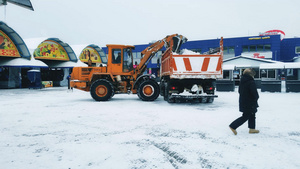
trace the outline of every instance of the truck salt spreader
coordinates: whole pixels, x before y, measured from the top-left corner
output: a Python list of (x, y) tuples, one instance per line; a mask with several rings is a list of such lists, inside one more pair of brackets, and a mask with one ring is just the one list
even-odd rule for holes
[[(91, 96), (97, 101), (108, 101), (114, 94), (125, 93), (130, 93), (137, 94), (139, 98), (145, 101), (152, 101), (156, 100), (160, 93), (160, 88), (164, 88), (165, 91), (167, 87), (160, 87), (156, 81), (154, 80), (155, 76), (150, 74), (143, 74), (147, 67), (147, 65), (156, 53), (165, 46), (169, 54), (178, 52), (182, 43), (186, 42), (186, 38), (181, 35), (175, 34), (167, 36), (163, 39), (158, 41), (151, 45), (141, 52), (142, 56), (141, 61), (135, 69), (133, 66), (132, 50), (135, 46), (123, 45), (107, 45), (108, 51), (108, 57), (107, 66), (101, 67), (74, 67), (71, 75), (71, 79), (70, 83), (71, 87), (86, 91), (90, 91)], [(163, 80), (164, 85), (167, 80)], [(168, 54), (164, 54), (165, 57)]]

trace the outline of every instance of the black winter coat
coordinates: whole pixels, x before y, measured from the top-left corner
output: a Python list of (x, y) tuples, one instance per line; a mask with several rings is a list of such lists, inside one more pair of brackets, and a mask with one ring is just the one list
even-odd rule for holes
[(258, 104), (257, 102), (259, 97), (254, 79), (249, 75), (245, 74), (247, 75), (243, 75), (240, 81), (239, 92), (240, 95), (239, 100), (239, 111), (245, 113), (256, 113), (257, 111)]

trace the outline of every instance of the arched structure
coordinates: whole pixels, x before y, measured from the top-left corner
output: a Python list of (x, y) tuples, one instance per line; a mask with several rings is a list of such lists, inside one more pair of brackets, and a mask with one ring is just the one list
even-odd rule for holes
[(48, 39), (47, 39), (38, 45), (38, 46), (35, 50), (33, 56), (37, 59), (45, 61), (68, 61), (77, 62), (78, 60), (73, 50), (68, 44), (63, 42), (57, 38), (50, 38)]
[(94, 65), (102, 63), (105, 64), (107, 63), (107, 59), (106, 55), (102, 49), (98, 46), (93, 44), (86, 46), (82, 51), (79, 57), (80, 61), (85, 62), (83, 63), (88, 63), (89, 61), (89, 59), (93, 66)]
[(14, 30), (3, 22), (0, 21), (0, 57), (11, 57), (15, 58), (18, 57), (25, 58), (29, 60), (31, 56), (27, 47), (25, 43), (18, 33), (14, 31)]

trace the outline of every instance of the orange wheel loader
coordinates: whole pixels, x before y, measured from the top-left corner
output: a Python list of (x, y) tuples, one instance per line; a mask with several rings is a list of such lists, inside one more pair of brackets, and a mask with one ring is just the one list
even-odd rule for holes
[(136, 47), (127, 45), (107, 45), (108, 53), (108, 60), (107, 65), (100, 67), (74, 67), (71, 76), (70, 87), (85, 91), (89, 91), (93, 99), (97, 101), (107, 101), (116, 94), (123, 93), (130, 93), (137, 94), (139, 98), (145, 101), (152, 101), (156, 100), (160, 93), (160, 88), (158, 84), (155, 80), (155, 76), (150, 74), (143, 74), (147, 67), (147, 65), (152, 58), (159, 50), (165, 46), (167, 50), (170, 48), (174, 52), (180, 49), (181, 44), (186, 41), (186, 37), (176, 34), (167, 36), (163, 39), (158, 41), (151, 45), (141, 52), (142, 56), (141, 61), (135, 69), (133, 66), (132, 50)]

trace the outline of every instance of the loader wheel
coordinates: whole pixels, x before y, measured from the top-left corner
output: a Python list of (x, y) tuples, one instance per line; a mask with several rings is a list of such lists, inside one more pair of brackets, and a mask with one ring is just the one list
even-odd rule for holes
[(138, 89), (138, 93), (137, 93), (139, 98), (144, 101), (152, 101), (156, 100), (159, 95), (160, 91), (159, 93), (159, 86), (156, 81), (151, 80), (147, 80), (143, 82), (139, 85)]
[(94, 100), (99, 101), (106, 101), (110, 99), (113, 96), (114, 92), (112, 84), (108, 81), (103, 79), (99, 80), (98, 80), (93, 83), (92, 82), (90, 93)]

